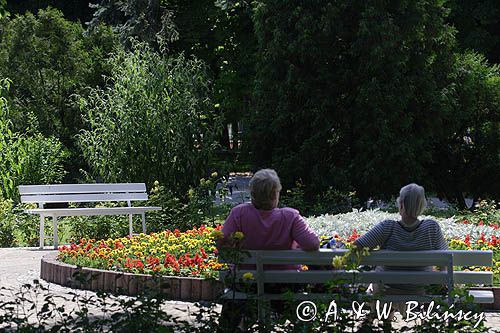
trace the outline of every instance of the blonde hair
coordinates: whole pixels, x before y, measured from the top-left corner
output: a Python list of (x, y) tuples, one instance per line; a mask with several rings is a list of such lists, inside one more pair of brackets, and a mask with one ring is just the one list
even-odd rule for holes
[(276, 191), (277, 192), (281, 191), (282, 187), (278, 176), (275, 170), (271, 169), (262, 169), (255, 173), (250, 182), (250, 191), (252, 204), (258, 209), (269, 210), (275, 208)]
[(401, 188), (399, 197), (397, 198), (396, 202), (399, 209), (404, 207), (405, 211), (408, 216), (416, 219), (424, 210), (426, 206), (426, 202), (425, 191), (423, 187), (418, 185), (414, 183), (411, 183)]

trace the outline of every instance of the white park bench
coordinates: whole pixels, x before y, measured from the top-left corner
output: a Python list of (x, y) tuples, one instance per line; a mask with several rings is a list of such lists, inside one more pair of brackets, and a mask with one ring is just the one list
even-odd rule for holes
[[(253, 283), (257, 285), (257, 293), (252, 295), (226, 288), (222, 298), (227, 299), (245, 299), (252, 298), (266, 301), (284, 299), (281, 294), (266, 293), (263, 287), (267, 284), (322, 284), (333, 280), (354, 281), (358, 283), (368, 284), (373, 283), (383, 284), (446, 285), (448, 289), (448, 294), (444, 299), (450, 304), (456, 301), (451, 295), (455, 285), (491, 286), (493, 282), (493, 273), (489, 271), (463, 271), (453, 270), (458, 266), (492, 266), (492, 251), (467, 250), (415, 251), (391, 251), (385, 250), (373, 251), (360, 262), (364, 265), (383, 266), (446, 266), (448, 271), (355, 271), (329, 270), (309, 270), (305, 271), (289, 270), (263, 270), (264, 265), (318, 265), (331, 267), (332, 259), (336, 256), (341, 256), (348, 250), (342, 249), (321, 249), (317, 251), (288, 250), (272, 251), (247, 251), (251, 255), (243, 259), (240, 263), (256, 265), (254, 270), (236, 270), (236, 281), (240, 282), (243, 274), (250, 272), (254, 277)], [(438, 298), (443, 300), (443, 295), (387, 295), (376, 298), (386, 302), (399, 301), (407, 301), (428, 302)], [(468, 290), (469, 295), (474, 296), (474, 303), (494, 303), (493, 291), (488, 290)], [(332, 299), (332, 294), (299, 292), (294, 295), (296, 300)], [(220, 277), (223, 281), (227, 279), (229, 272), (222, 272)], [(259, 317), (264, 313), (259, 303)]]
[[(104, 184), (100, 183), (98, 184), (66, 184), (44, 185), (20, 185), (19, 190), (22, 203), (34, 203), (38, 204), (38, 208), (34, 209), (29, 209), (25, 211), (27, 213), (40, 215), (40, 248), (44, 247), (44, 223), (45, 217), (52, 217), (53, 221), (53, 231), (54, 249), (58, 249), (58, 238), (57, 229), (58, 217), (73, 216), (90, 216), (113, 215), (129, 215), (129, 235), (132, 236), (133, 230), (133, 215), (138, 214), (142, 215), (142, 232), (146, 232), (145, 212), (157, 210), (161, 210), (161, 207), (132, 207), (131, 202), (148, 200), (148, 196), (146, 191), (146, 187), (144, 183), (126, 183)], [(128, 207), (95, 207), (73, 208), (44, 208), (44, 204), (55, 203), (94, 203), (97, 202), (126, 202)]]

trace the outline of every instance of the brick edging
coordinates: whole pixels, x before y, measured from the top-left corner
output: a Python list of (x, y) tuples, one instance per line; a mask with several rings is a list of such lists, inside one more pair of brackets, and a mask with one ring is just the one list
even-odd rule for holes
[(68, 287), (96, 291), (104, 291), (134, 296), (148, 288), (158, 290), (169, 299), (184, 301), (199, 301), (201, 300), (212, 301), (216, 300), (223, 290), (221, 282), (219, 281), (193, 277), (187, 277), (165, 276), (152, 278), (154, 277), (150, 275), (118, 272), (84, 267), (80, 267), (63, 263), (57, 260), (57, 253), (52, 253), (45, 256), (41, 259), (41, 263), (40, 278), (46, 281)]

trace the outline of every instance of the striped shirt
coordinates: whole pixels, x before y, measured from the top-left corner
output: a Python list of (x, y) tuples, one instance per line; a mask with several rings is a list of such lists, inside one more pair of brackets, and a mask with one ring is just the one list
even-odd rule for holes
[[(373, 248), (379, 246), (383, 249), (398, 251), (438, 250), (447, 250), (448, 247), (440, 227), (436, 221), (429, 219), (423, 221), (409, 231), (400, 221), (389, 220), (385, 220), (379, 223), (356, 241), (357, 246)], [(405, 267), (399, 266), (377, 266), (376, 271), (385, 270), (415, 270), (419, 271), (424, 270), (432, 270), (432, 267), (428, 266)], [(416, 294), (424, 294), (423, 285), (391, 284), (386, 287), (404, 290), (411, 290)]]
[[(424, 220), (411, 230), (409, 230), (399, 221), (389, 220), (385, 220), (379, 223), (356, 241), (357, 245), (363, 247), (374, 248), (378, 246), (383, 249), (398, 251), (440, 250), (447, 250), (448, 247), (440, 227), (438, 223), (431, 219)], [(400, 269), (409, 270), (426, 270), (430, 268), (426, 267), (392, 267), (385, 267), (389, 270), (396, 270)]]
[(437, 250), (446, 250), (448, 247), (438, 223), (433, 220), (429, 219), (423, 221), (412, 230), (406, 229), (400, 221), (386, 220), (379, 223), (356, 241), (359, 246), (372, 248), (379, 246), (383, 249), (399, 251)]

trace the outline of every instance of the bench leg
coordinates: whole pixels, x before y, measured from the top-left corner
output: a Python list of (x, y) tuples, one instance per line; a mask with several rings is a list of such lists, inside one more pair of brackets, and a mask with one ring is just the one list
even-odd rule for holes
[(54, 249), (58, 249), (58, 220), (57, 216), (53, 216), (53, 235), (54, 245)]
[(40, 222), (39, 239), (40, 249), (43, 249), (44, 247), (44, 216), (42, 213), (40, 216)]
[(145, 214), (143, 211), (142, 216), (142, 229), (144, 234), (146, 234), (146, 223), (145, 218)]
[(129, 214), (129, 236), (132, 237), (133, 229), (133, 224), (132, 226), (133, 219), (133, 215), (131, 214)]

